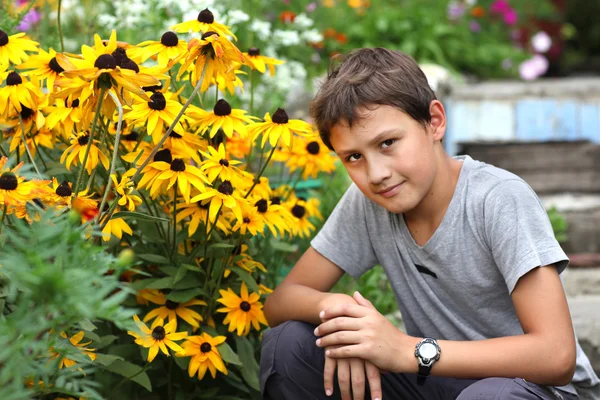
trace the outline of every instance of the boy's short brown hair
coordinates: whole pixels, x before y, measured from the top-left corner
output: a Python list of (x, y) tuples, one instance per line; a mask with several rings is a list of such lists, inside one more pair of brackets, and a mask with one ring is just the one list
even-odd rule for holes
[(358, 108), (387, 105), (401, 110), (423, 125), (431, 122), (430, 103), (437, 98), (429, 85), (426, 77), (414, 59), (402, 52), (379, 48), (366, 48), (353, 51), (343, 58), (341, 62), (329, 70), (327, 77), (310, 106), (310, 113), (319, 130), (323, 142), (333, 150), (329, 139), (331, 128), (339, 122), (346, 123), (350, 126), (362, 117), (358, 113)]

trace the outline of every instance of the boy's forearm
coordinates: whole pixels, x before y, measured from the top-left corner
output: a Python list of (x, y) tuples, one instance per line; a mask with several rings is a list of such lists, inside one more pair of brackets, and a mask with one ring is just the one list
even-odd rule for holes
[[(433, 375), (461, 378), (510, 377), (519, 377), (538, 384), (556, 386), (566, 385), (571, 381), (575, 367), (575, 349), (569, 349), (569, 344), (554, 343), (550, 344), (548, 340), (532, 334), (506, 337), (477, 341), (454, 341), (438, 340), (441, 351), (441, 356), (439, 361), (435, 363), (431, 371)], [(412, 371), (403, 371), (414, 373), (418, 372), (416, 357)], [(422, 338), (413, 338), (415, 346)], [(414, 345), (411, 350), (414, 359)]]
[(294, 320), (307, 322), (316, 325), (321, 323), (319, 316), (320, 311), (335, 302), (349, 302), (356, 303), (352, 297), (344, 294), (336, 293), (322, 292), (306, 286), (294, 284), (288, 284), (286, 285), (280, 285), (267, 299), (264, 306), (264, 313), (270, 327), (274, 327), (288, 320)]

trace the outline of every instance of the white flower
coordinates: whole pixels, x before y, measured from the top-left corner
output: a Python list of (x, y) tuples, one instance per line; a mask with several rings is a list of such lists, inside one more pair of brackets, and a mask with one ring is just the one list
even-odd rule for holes
[(257, 34), (258, 39), (262, 41), (267, 41), (271, 33), (271, 23), (266, 21), (256, 20), (253, 20), (249, 27), (249, 30)]
[(465, 4), (470, 7), (473, 7), (476, 3), (477, 5), (477, 0), (465, 0)]
[(542, 55), (536, 54), (531, 59), (527, 60), (520, 64), (519, 69), (520, 76), (524, 80), (533, 80), (544, 74), (547, 70), (549, 66), (548, 60)]
[(550, 48), (552, 44), (552, 40), (546, 32), (540, 31), (535, 35), (531, 38), (531, 42), (533, 49), (537, 52), (542, 53), (546, 53)]
[(233, 9), (233, 10), (228, 11), (226, 18), (226, 21), (227, 25), (236, 25), (242, 22), (248, 21), (250, 19), (249, 15), (244, 12), (240, 10)]
[(273, 33), (273, 39), (275, 42), (284, 46), (294, 46), (300, 44), (300, 37), (296, 31), (280, 30), (276, 29)]
[(301, 29), (305, 29), (311, 27), (313, 24), (313, 20), (308, 17), (305, 13), (303, 13), (296, 15), (296, 16), (293, 24), (297, 27)]
[(323, 40), (323, 36), (319, 30), (315, 29), (311, 29), (301, 33), (301, 38), (305, 41), (311, 43), (317, 43)]

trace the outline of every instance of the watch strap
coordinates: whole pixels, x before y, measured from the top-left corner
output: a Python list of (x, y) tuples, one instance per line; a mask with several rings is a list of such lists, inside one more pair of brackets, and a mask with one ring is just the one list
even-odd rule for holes
[(426, 379), (430, 374), (431, 370), (431, 366), (419, 365), (418, 367), (417, 382), (420, 386), (424, 384)]

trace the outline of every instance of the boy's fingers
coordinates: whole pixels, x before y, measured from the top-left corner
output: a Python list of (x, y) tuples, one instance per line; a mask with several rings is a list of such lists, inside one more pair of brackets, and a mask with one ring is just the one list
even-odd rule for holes
[(324, 336), (331, 333), (338, 331), (357, 331), (361, 328), (361, 324), (360, 320), (356, 318), (344, 317), (338, 317), (329, 320), (320, 324), (314, 331), (315, 336)]
[(325, 392), (327, 396), (331, 396), (333, 394), (335, 373), (336, 369), (336, 365), (337, 361), (335, 359), (325, 356), (324, 375), (324, 386)]
[(365, 364), (367, 380), (368, 380), (370, 389), (371, 397), (372, 400), (382, 400), (381, 378), (379, 369), (368, 361), (366, 361)]
[(364, 361), (360, 359), (355, 358), (350, 360), (351, 376), (351, 381), (353, 400), (364, 400), (365, 388), (365, 374)]
[(361, 343), (362, 334), (358, 331), (338, 331), (322, 337), (316, 340), (316, 345), (319, 347), (326, 347), (335, 346), (356, 344)]
[(356, 291), (355, 291), (353, 295), (353, 297), (357, 302), (359, 305), (367, 307), (375, 310), (376, 309), (369, 300), (364, 297), (360, 292)]
[(337, 360), (337, 369), (338, 383), (342, 400), (352, 400), (351, 394), (350, 381), (351, 378), (350, 373), (350, 364), (348, 360)]
[(371, 310), (364, 306), (356, 304), (338, 304), (330, 307), (326, 309), (321, 311), (319, 315), (322, 321), (329, 320), (336, 317), (345, 316), (356, 318), (360, 318), (365, 316), (369, 314)]

